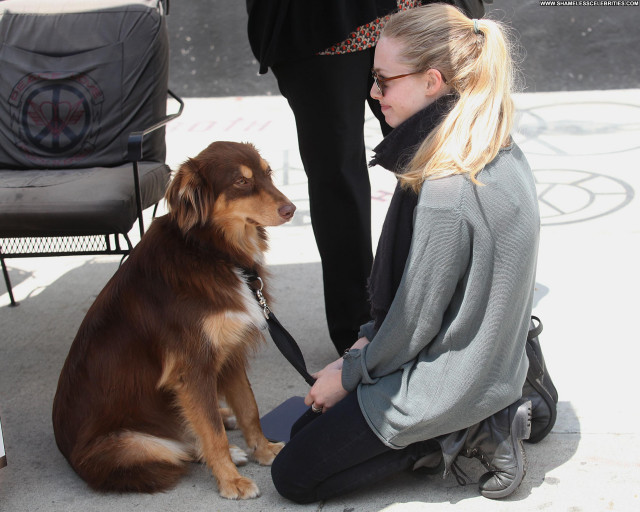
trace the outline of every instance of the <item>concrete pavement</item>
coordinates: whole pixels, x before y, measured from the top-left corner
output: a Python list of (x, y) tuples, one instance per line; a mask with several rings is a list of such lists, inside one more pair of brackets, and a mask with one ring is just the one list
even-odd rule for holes
[[(195, 465), (175, 489), (158, 495), (106, 495), (94, 493), (74, 474), (55, 446), (50, 420), (51, 405), (59, 373), (71, 342), (90, 303), (117, 268), (117, 257), (79, 257), (9, 260), (9, 267), (19, 308), (10, 308), (4, 284), (0, 284), (0, 409), (8, 466), (0, 470), (0, 512), (65, 511), (269, 511), (302, 510), (387, 512), (540, 510), (565, 511), (640, 511), (640, 417), (635, 402), (639, 335), (637, 329), (640, 238), (640, 206), (636, 197), (640, 187), (640, 89), (626, 90), (522, 94), (517, 96), (518, 116), (516, 139), (530, 161), (537, 180), (542, 219), (542, 231), (534, 312), (545, 323), (541, 339), (548, 366), (559, 391), (558, 420), (552, 433), (539, 445), (525, 445), (530, 466), (520, 489), (505, 501), (492, 501), (480, 496), (475, 485), (460, 487), (455, 480), (406, 473), (370, 489), (324, 503), (299, 506), (280, 498), (271, 484), (268, 468), (251, 463), (239, 470), (257, 482), (263, 496), (246, 502), (230, 502), (218, 497), (215, 482), (204, 466)], [(276, 171), (276, 182), (298, 207), (294, 222), (270, 230), (273, 309), (300, 344), (311, 370), (319, 368), (335, 357), (325, 326), (320, 264), (310, 225), (305, 177), (298, 154), (293, 118), (283, 97), (188, 98), (183, 116), (172, 123), (167, 133), (168, 163), (174, 168), (214, 140), (252, 141)], [(261, 413), (265, 413), (292, 395), (304, 395), (308, 387), (269, 341), (254, 358), (250, 376)], [(395, 181), (384, 169), (371, 169), (374, 235), (377, 239)], [(373, 116), (366, 125), (367, 146), (372, 149), (381, 138)], [(483, 473), (479, 461), (462, 459), (463, 469), (476, 477)], [(237, 432), (229, 432), (232, 440), (244, 446)]]

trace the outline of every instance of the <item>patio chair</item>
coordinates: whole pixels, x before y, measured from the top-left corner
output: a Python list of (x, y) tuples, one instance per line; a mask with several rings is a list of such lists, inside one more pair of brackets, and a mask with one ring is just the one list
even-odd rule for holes
[[(137, 225), (141, 237), (144, 232), (143, 210), (159, 204), (170, 177), (170, 169), (165, 163), (165, 124), (182, 113), (183, 102), (168, 90), (168, 58), (169, 46), (166, 20), (167, 0), (3, 0), (0, 4), (0, 261), (11, 304), (16, 305), (5, 260), (11, 258), (75, 255), (127, 254), (134, 248), (128, 233)], [(167, 116), (167, 97), (177, 100), (177, 112)]]

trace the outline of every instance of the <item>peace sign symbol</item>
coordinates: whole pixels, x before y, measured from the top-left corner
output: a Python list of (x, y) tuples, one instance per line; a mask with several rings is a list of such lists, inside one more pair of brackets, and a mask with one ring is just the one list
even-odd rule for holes
[(90, 129), (91, 121), (91, 113), (90, 104), (85, 95), (81, 91), (70, 85), (57, 83), (46, 85), (32, 90), (24, 101), (21, 116), (21, 120), (25, 136), (34, 146), (45, 152), (58, 155), (72, 151), (82, 143)]

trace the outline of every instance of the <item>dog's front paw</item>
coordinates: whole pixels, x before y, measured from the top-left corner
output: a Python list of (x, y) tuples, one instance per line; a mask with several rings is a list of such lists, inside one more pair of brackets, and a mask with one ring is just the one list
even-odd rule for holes
[(255, 483), (250, 479), (245, 477), (238, 477), (227, 481), (219, 483), (219, 492), (222, 497), (229, 499), (249, 499), (258, 497), (260, 493), (259, 489)]
[(284, 446), (283, 442), (275, 443), (267, 442), (255, 449), (253, 453), (253, 457), (259, 464), (264, 465), (271, 465), (277, 454), (281, 451)]
[(248, 461), (248, 457), (245, 451), (235, 445), (230, 445), (229, 448), (230, 455), (233, 462), (236, 466), (241, 466), (246, 465)]

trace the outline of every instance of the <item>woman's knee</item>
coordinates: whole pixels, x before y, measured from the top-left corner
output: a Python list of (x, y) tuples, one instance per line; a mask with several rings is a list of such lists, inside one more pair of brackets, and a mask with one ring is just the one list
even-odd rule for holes
[(309, 503), (316, 501), (313, 487), (305, 481), (304, 476), (305, 472), (299, 467), (293, 457), (289, 457), (286, 445), (273, 462), (271, 468), (271, 475), (274, 486), (280, 495), (287, 499), (300, 504)]

